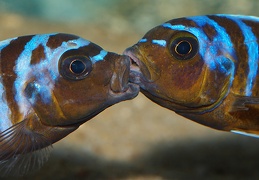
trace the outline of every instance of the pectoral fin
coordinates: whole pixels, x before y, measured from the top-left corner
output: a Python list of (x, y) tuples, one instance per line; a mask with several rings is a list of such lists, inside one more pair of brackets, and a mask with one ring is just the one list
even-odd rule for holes
[(79, 127), (77, 126), (58, 127), (52, 126), (47, 126), (42, 124), (40, 120), (36, 114), (30, 114), (26, 119), (12, 126), (6, 130), (0, 133), (0, 176), (11, 175), (23, 175), (32, 170), (39, 168), (47, 161), (49, 153), (48, 148), (55, 142), (63, 138), (73, 131)]
[(12, 126), (8, 129), (0, 133), (0, 175), (3, 176), (11, 175), (14, 176), (18, 176), (23, 175), (32, 170), (40, 168), (47, 160), (49, 156), (49, 152), (47, 147), (51, 145), (51, 142), (43, 135), (28, 129), (27, 126), (28, 121), (24, 119), (24, 121)]

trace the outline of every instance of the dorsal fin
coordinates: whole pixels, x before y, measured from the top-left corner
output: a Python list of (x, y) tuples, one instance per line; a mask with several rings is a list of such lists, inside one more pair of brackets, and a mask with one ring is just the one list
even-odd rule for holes
[(28, 120), (24, 120), (19, 123), (12, 126), (6, 130), (0, 133), (0, 176), (20, 176), (32, 171), (32, 170), (40, 168), (47, 160), (49, 155), (49, 148), (45, 148), (51, 145), (47, 138), (40, 134), (36, 132), (32, 131), (26, 127), (27, 121)]

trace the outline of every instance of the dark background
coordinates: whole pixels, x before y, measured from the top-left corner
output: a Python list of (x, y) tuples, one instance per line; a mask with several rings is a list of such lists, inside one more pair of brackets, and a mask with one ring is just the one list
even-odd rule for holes
[[(252, 179), (259, 179), (259, 140), (257, 139), (214, 130), (185, 119), (168, 110), (154, 104), (141, 94), (135, 100), (120, 103), (108, 109), (83, 125), (76, 131), (54, 145), (49, 160), (40, 171), (19, 179), (112, 179), (155, 180), (170, 179), (174, 180), (197, 179), (219, 179), (223, 180)], [(110, 1), (100, 0), (90, 1), (76, 0), (39, 0), (35, 1), (27, 0), (0, 0), (0, 40), (22, 35), (55, 32), (62, 32), (76, 34), (98, 44), (107, 50), (121, 53), (127, 47), (137, 42), (149, 29), (170, 19), (185, 16), (221, 13), (251, 15), (258, 15), (259, 2), (255, 0), (219, 0), (215, 1), (197, 0), (172, 0), (168, 1), (156, 0), (133, 0), (129, 1), (123, 0), (114, 0)]]

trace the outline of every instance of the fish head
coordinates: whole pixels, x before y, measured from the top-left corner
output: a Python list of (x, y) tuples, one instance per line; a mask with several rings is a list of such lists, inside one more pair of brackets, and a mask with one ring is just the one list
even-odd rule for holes
[[(140, 86), (129, 82), (130, 64), (130, 58), (124, 55), (120, 55), (106, 51), (96, 44), (74, 35), (64, 34), (42, 34), (40, 35), (33, 35), (14, 38), (3, 42), (1, 54), (1, 62), (11, 62), (5, 66), (5, 73), (0, 74), (6, 79), (7, 85), (11, 86), (14, 93), (14, 97), (8, 96), (10, 102), (7, 106), (11, 107), (11, 111), (3, 112), (2, 118), (8, 118), (8, 122), (3, 122), (1, 127), (0, 138), (0, 162), (2, 166), (0, 168), (1, 175), (6, 174), (24, 174), (37, 166), (41, 166), (46, 159), (48, 152), (41, 150), (60, 140), (78, 128), (81, 124), (90, 119), (108, 107), (116, 103), (133, 98), (138, 94)], [(37, 154), (37, 150), (47, 153), (42, 156)], [(2, 95), (4, 100), (5, 93)]]
[[(54, 44), (63, 40), (62, 44), (52, 50), (44, 51), (51, 52), (44, 57), (50, 62), (46, 66), (39, 68), (40, 73), (34, 70), (33, 75), (30, 75), (30, 80), (25, 89), (25, 93), (28, 100), (42, 123), (46, 125), (55, 127), (72, 126), (77, 127), (84, 122), (90, 119), (108, 107), (116, 103), (133, 98), (139, 93), (139, 86), (129, 82), (130, 62), (130, 58), (124, 55), (120, 55), (106, 51), (99, 46), (91, 42), (70, 34), (70, 40), (66, 41), (68, 34), (57, 34), (50, 39)], [(43, 63), (45, 60), (41, 60)]]
[(232, 53), (225, 49), (230, 49), (230, 47), (225, 48), (227, 45), (222, 42), (216, 41), (212, 38), (204, 31), (190, 20), (183, 18), (167, 22), (150, 30), (138, 43), (126, 49), (123, 54), (130, 56), (132, 62), (131, 69), (131, 81), (140, 85), (141, 91), (149, 98), (160, 105), (179, 112), (191, 111), (195, 110), (200, 112), (216, 106), (228, 91), (231, 84), (234, 66)]
[[(59, 60), (59, 69), (60, 77), (53, 90), (55, 97), (59, 103), (59, 106), (62, 110), (66, 118), (72, 122), (76, 119), (84, 121), (93, 117), (106, 108), (116, 103), (134, 98), (139, 93), (139, 86), (129, 82), (130, 64), (130, 59), (124, 55), (120, 55), (106, 51), (94, 44), (75, 50), (70, 50), (62, 54)], [(70, 121), (62, 122), (63, 123), (67, 123)]]

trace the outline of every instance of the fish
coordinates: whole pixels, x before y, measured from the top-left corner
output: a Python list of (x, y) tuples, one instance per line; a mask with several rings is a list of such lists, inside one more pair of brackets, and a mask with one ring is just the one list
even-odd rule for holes
[(122, 101), (131, 99), (137, 96), (139, 91), (139, 86), (129, 82), (130, 64), (130, 59), (126, 56), (107, 51), (95, 44), (76, 35), (61, 33), (46, 34), (26, 35), (5, 40), (0, 42), (0, 114), (0, 159), (1, 175), (23, 175), (30, 171), (36, 167), (41, 167), (43, 163), (47, 160), (48, 148), (54, 143), (60, 140), (77, 129), (80, 125), (89, 120), (107, 108)]
[(125, 50), (123, 54), (129, 56), (132, 62), (131, 66), (130, 81), (139, 84), (142, 92), (149, 99), (157, 104), (198, 123), (216, 129), (259, 138), (259, 31), (259, 18), (254, 16), (223, 14), (213, 14), (211, 15), (204, 15), (176, 18), (163, 23), (151, 29), (135, 44)]

